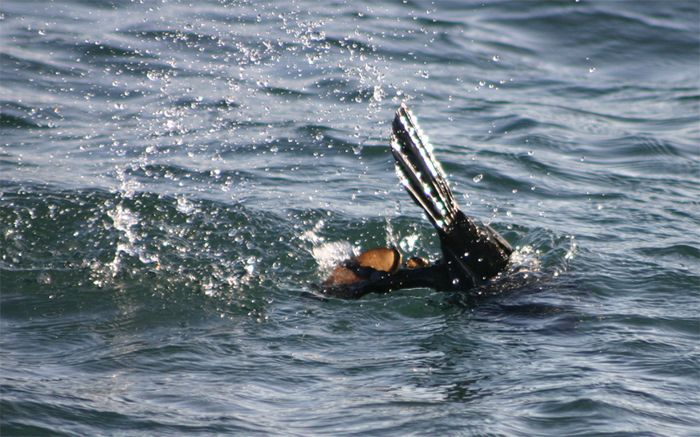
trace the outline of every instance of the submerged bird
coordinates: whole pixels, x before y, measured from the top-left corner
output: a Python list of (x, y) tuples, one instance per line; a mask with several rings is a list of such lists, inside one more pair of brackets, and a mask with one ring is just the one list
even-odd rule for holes
[(404, 288), (428, 287), (445, 291), (467, 290), (484, 283), (495, 276), (507, 266), (513, 249), (505, 239), (489, 226), (476, 222), (461, 211), (454, 198), (441, 165), (434, 157), (431, 146), (408, 107), (402, 103), (395, 116), (392, 126), (391, 147), (399, 180), (417, 204), (421, 207), (436, 230), (441, 244), (442, 258), (432, 264), (422, 258), (411, 258), (404, 262), (401, 253), (394, 247), (371, 249), (336, 266), (321, 288), (325, 294), (343, 298), (359, 298), (371, 292), (383, 293)]

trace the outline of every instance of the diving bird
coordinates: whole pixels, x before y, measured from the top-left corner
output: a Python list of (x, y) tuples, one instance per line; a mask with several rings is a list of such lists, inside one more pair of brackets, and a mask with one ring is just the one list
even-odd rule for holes
[(422, 258), (411, 258), (405, 261), (397, 248), (391, 247), (374, 248), (337, 265), (321, 286), (322, 293), (343, 298), (359, 298), (371, 292), (383, 293), (404, 288), (428, 287), (444, 291), (466, 290), (482, 284), (495, 276), (507, 266), (513, 249), (505, 239), (489, 226), (477, 222), (463, 213), (455, 200), (440, 163), (435, 159), (432, 147), (409, 108), (403, 102), (396, 112), (392, 125), (391, 146), (397, 176), (416, 204), (421, 207), (436, 230), (441, 246), (442, 258), (432, 264)]

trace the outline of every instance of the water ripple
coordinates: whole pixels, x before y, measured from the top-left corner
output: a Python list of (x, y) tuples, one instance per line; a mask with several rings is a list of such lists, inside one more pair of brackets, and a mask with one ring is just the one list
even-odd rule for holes
[[(690, 435), (698, 428), (697, 369), (700, 165), (699, 160), (698, 2), (516, 2), (502, 1), (308, 2), (205, 1), (201, 2), (64, 1), (48, 3), (5, 0), (0, 7), (0, 349), (2, 434), (129, 435), (158, 434), (421, 434), (575, 435), (608, 433)], [(432, 229), (395, 179), (388, 141), (391, 116), (401, 101), (410, 103), (430, 137), (464, 211), (495, 226), (517, 249), (509, 273), (468, 294), (415, 289), (353, 301), (315, 298), (313, 291), (333, 258), (366, 247), (396, 245), (408, 254), (437, 259), (441, 249)]]

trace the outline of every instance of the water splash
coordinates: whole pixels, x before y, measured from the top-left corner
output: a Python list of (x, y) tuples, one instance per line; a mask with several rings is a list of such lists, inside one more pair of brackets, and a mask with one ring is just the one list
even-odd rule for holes
[(541, 271), (541, 261), (540, 263), (541, 254), (540, 250), (534, 248), (530, 245), (525, 245), (521, 247), (517, 246), (510, 257), (509, 274), (518, 272), (519, 273), (526, 273), (531, 272), (536, 273)]
[(357, 254), (357, 250), (347, 241), (335, 241), (331, 242), (323, 243), (312, 248), (311, 252), (318, 266), (319, 274), (322, 277), (327, 276), (335, 266)]

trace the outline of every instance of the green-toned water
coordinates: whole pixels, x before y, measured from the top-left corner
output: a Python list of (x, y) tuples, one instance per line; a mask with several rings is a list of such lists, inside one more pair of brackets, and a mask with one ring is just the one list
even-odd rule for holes
[[(0, 4), (0, 427), (1, 435), (602, 435), (694, 435), (700, 425), (700, 317), (700, 6), (697, 1), (498, 1), (251, 2), (5, 1)], [(491, 224), (517, 249), (511, 274), (497, 285), (457, 295), (417, 288), (353, 301), (314, 298), (314, 289), (334, 261), (354, 249), (396, 244), (407, 254), (440, 256), (432, 228), (397, 182), (387, 141), (394, 109), (407, 100), (432, 140), (464, 211)]]

